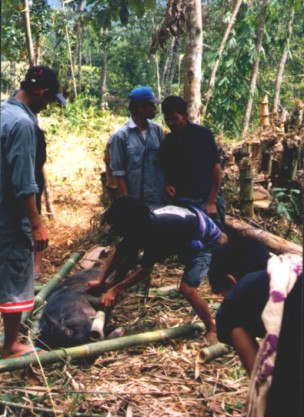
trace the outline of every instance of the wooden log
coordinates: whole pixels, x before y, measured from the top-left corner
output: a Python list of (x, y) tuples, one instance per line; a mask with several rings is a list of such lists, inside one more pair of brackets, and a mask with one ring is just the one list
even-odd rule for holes
[(226, 215), (225, 219), (227, 227), (241, 234), (246, 236), (250, 236), (260, 241), (272, 251), (276, 253), (293, 253), (302, 256), (303, 252), (302, 246), (286, 240), (271, 233), (254, 227), (242, 220), (234, 218), (230, 216)]
[(159, 330), (143, 333), (135, 334), (114, 339), (97, 342), (75, 347), (55, 350), (54, 351), (44, 352), (36, 356), (35, 354), (16, 358), (12, 358), (0, 360), (0, 373), (13, 371), (26, 368), (31, 365), (38, 366), (39, 362), (43, 365), (64, 361), (89, 357), (95, 357), (104, 353), (111, 351), (119, 350), (138, 345), (160, 342), (173, 338), (193, 336), (197, 332), (205, 331), (205, 327), (203, 323), (200, 322), (189, 325)]

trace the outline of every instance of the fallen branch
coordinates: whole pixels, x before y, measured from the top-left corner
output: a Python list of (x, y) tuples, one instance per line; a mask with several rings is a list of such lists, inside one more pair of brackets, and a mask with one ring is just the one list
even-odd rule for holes
[(205, 331), (205, 327), (203, 323), (199, 322), (194, 324), (149, 332), (136, 334), (119, 338), (64, 349), (60, 349), (48, 352), (41, 353), (38, 355), (32, 355), (21, 357), (0, 360), (0, 373), (12, 371), (25, 368), (31, 365), (39, 365), (37, 364), (45, 365), (61, 361), (66, 361), (72, 359), (78, 359), (93, 356), (97, 356), (107, 352), (123, 349), (137, 345), (159, 342), (172, 338), (192, 336), (196, 332), (200, 332)]
[(302, 246), (286, 240), (271, 233), (260, 229), (255, 228), (244, 221), (239, 219), (234, 218), (230, 216), (226, 215), (225, 219), (227, 227), (241, 234), (246, 236), (250, 236), (260, 241), (272, 251), (279, 253), (290, 253), (297, 254), (302, 256), (303, 252)]

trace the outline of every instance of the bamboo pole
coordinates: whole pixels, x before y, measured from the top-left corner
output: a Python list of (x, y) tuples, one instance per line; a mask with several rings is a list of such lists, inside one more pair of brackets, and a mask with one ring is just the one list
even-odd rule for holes
[(79, 346), (40, 353), (38, 356), (34, 354), (26, 356), (1, 360), (0, 361), (0, 373), (14, 371), (19, 369), (23, 369), (31, 365), (45, 365), (57, 362), (62, 361), (100, 355), (106, 352), (118, 350), (138, 345), (153, 343), (164, 341), (172, 338), (192, 336), (196, 332), (200, 332), (205, 331), (205, 327), (203, 323), (199, 322), (189, 325), (159, 330), (143, 333), (135, 334), (114, 339)]
[[(35, 297), (34, 304), (34, 311), (38, 308), (43, 305), (44, 301), (47, 299), (54, 289), (65, 277), (71, 270), (79, 260), (81, 256), (79, 253), (73, 253), (67, 261), (61, 267), (58, 271), (50, 280), (41, 290)], [(22, 319), (23, 323), (31, 317), (33, 311), (28, 311), (23, 314)]]

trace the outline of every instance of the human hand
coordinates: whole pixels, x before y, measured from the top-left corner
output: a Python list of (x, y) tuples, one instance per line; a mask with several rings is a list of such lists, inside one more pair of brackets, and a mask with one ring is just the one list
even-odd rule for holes
[(34, 244), (34, 250), (37, 251), (42, 251), (48, 247), (49, 240), (47, 231), (43, 223), (42, 222), (37, 225), (33, 227), (32, 228), (32, 233)]
[(209, 217), (213, 218), (217, 217), (218, 214), (217, 211), (216, 203), (214, 202), (207, 202), (207, 203), (205, 207), (205, 212)]
[(170, 196), (172, 199), (175, 196), (176, 192), (176, 190), (174, 186), (170, 185), (166, 185), (165, 188), (165, 190), (169, 197)]
[(95, 288), (99, 286), (100, 285), (100, 281), (96, 280), (90, 280), (92, 281), (88, 281), (86, 285), (86, 290), (90, 290), (91, 288)]
[(102, 295), (101, 300), (101, 304), (102, 304), (106, 307), (111, 307), (114, 305), (116, 298), (116, 292), (112, 289), (111, 289), (106, 292), (106, 293)]

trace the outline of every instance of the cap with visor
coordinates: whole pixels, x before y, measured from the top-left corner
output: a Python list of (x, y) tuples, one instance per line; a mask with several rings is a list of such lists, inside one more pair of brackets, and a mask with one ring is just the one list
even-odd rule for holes
[(57, 76), (53, 70), (46, 66), (34, 66), (30, 68), (27, 72), (25, 76), (25, 84), (30, 87), (34, 91), (45, 91), (54, 96), (57, 101), (62, 104), (66, 104), (66, 100), (59, 92), (60, 87), (59, 82)]
[(136, 102), (140, 102), (144, 101), (149, 102), (156, 104), (160, 104), (161, 102), (154, 94), (151, 88), (146, 86), (139, 86), (141, 87), (137, 87), (132, 90), (129, 96), (130, 101)]

